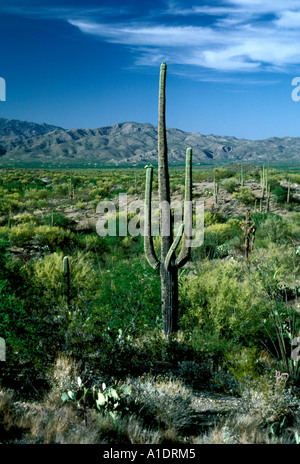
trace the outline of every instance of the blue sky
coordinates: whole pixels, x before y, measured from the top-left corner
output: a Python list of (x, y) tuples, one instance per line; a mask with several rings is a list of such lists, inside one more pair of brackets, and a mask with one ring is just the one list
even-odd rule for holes
[(159, 68), (162, 61), (167, 62), (167, 126), (188, 131), (196, 131), (204, 134), (231, 135), (239, 138), (260, 139), (275, 136), (300, 136), (300, 103), (292, 100), (292, 79), (300, 74), (300, 0), (263, 0), (186, 1), (88, 0), (82, 1), (60, 0), (0, 0), (0, 31), (1, 49), (0, 76), (5, 79), (7, 89), (6, 102), (0, 102), (0, 117), (50, 123), (67, 128), (95, 128), (126, 121), (157, 123), (157, 107)]

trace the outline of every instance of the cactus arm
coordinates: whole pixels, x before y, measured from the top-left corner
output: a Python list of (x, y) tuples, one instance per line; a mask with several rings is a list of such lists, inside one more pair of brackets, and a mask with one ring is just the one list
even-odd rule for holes
[(151, 197), (152, 191), (153, 169), (153, 165), (148, 165), (144, 168), (146, 168), (146, 178), (145, 201), (145, 205), (144, 228), (145, 226), (144, 235), (144, 247), (146, 258), (151, 267), (155, 269), (159, 269), (160, 263), (155, 253), (151, 228)]
[(170, 264), (173, 253), (175, 252), (178, 246), (183, 235), (184, 227), (184, 223), (181, 223), (178, 233), (171, 246), (168, 252), (164, 262), (165, 269), (168, 271), (170, 267)]
[(192, 235), (192, 207), (190, 208), (188, 207), (188, 203), (191, 207), (192, 197), (192, 148), (188, 147), (186, 153), (186, 162), (185, 185), (185, 203), (184, 216), (185, 232), (183, 236), (183, 241), (181, 249), (179, 254), (175, 262), (177, 269), (181, 267), (190, 259), (191, 253), (191, 248), (187, 244), (187, 240), (190, 240)]

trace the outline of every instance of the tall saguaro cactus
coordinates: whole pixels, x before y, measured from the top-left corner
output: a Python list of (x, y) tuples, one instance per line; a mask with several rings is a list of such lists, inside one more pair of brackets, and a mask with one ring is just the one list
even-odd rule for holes
[[(151, 202), (153, 171), (153, 166), (146, 166), (145, 214), (145, 224), (144, 247), (145, 253), (147, 260), (152, 267), (160, 272), (163, 331), (166, 338), (170, 334), (178, 331), (178, 269), (182, 267), (190, 258), (190, 247), (187, 241), (192, 232), (192, 210), (191, 206), (192, 198), (192, 149), (187, 147), (186, 158), (184, 221), (179, 228), (176, 238), (173, 241), (173, 231), (172, 227), (173, 219), (170, 206), (170, 190), (168, 166), (165, 109), (166, 64), (163, 61), (160, 71), (159, 100), (158, 143), (158, 172), (160, 215), (161, 249), (160, 261), (155, 252), (153, 242), (151, 220)], [(182, 244), (180, 252), (176, 259), (175, 252), (182, 238)]]

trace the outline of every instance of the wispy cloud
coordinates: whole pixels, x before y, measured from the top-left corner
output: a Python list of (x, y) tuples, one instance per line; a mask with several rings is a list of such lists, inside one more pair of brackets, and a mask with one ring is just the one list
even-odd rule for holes
[(24, 6), (24, 3), (17, 2), (14, 4), (7, 4), (7, 1), (3, 6), (1, 0), (0, 1), (0, 12), (40, 19), (59, 19), (67, 21), (71, 18), (74, 19), (86, 19), (95, 18), (102, 19), (110, 17), (111, 18), (118, 18), (123, 15), (126, 15), (128, 11), (125, 6), (118, 9), (107, 6), (99, 6), (95, 7), (91, 6), (53, 5), (52, 6), (46, 5), (34, 5), (30, 2)]
[(135, 65), (151, 66), (158, 63), (163, 59), (171, 64), (198, 67), (199, 71), (205, 69), (223, 72), (284, 71), (300, 63), (300, 7), (299, 0), (237, 0), (209, 1), (196, 5), (187, 1), (180, 0), (166, 2), (164, 8), (143, 9), (143, 14), (134, 16), (132, 6), (124, 2), (122, 9), (114, 7), (107, 2), (103, 2), (101, 7), (86, 6), (44, 7), (23, 9), (15, 3), (14, 7), (10, 6), (2, 7), (7, 11), (39, 17), (46, 17), (63, 19), (83, 33), (105, 41), (128, 47), (134, 57)]
[(131, 46), (137, 55), (136, 63), (145, 65), (156, 63), (164, 55), (168, 61), (176, 64), (191, 65), (223, 71), (243, 71), (281, 68), (299, 63), (300, 59), (300, 34), (298, 30), (276, 26), (275, 21), (270, 25), (243, 25), (239, 27), (231, 28), (192, 26), (181, 25), (177, 26), (171, 26), (167, 24), (156, 25), (136, 22), (130, 23), (107, 24), (80, 20), (69, 20), (69, 23), (78, 28), (84, 33), (100, 37), (107, 41)]

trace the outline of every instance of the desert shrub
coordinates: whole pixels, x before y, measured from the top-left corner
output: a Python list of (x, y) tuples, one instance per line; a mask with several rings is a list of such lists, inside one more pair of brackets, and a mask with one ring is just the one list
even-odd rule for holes
[(216, 251), (217, 247), (223, 244), (231, 238), (231, 229), (229, 225), (225, 223), (226, 224), (221, 224), (217, 223), (207, 227), (205, 231), (204, 240), (204, 245), (202, 246), (206, 248), (206, 254), (211, 257), (216, 257)]
[(56, 226), (52, 227), (44, 225), (37, 227), (34, 231), (34, 235), (33, 237), (37, 244), (41, 246), (45, 246), (49, 247), (49, 250), (53, 252), (59, 250), (64, 250), (66, 251), (76, 244), (76, 237), (73, 233), (66, 229), (61, 228)]
[(238, 185), (235, 179), (229, 178), (228, 179), (224, 179), (221, 183), (222, 187), (229, 193), (231, 193), (231, 194), (235, 192)]
[(249, 382), (247, 381), (240, 382), (241, 393), (245, 408), (247, 412), (258, 417), (262, 425), (279, 423), (285, 418), (291, 416), (293, 409), (295, 410), (299, 405), (299, 400), (296, 399), (292, 393), (291, 388), (287, 386), (288, 375), (277, 371), (268, 374), (262, 375), (258, 378)]
[(7, 234), (11, 244), (19, 247), (29, 245), (32, 240), (41, 247), (48, 247), (50, 251), (55, 251), (58, 249), (67, 249), (76, 243), (76, 235), (67, 230), (56, 226), (52, 227), (44, 225), (38, 225), (34, 222), (30, 221), (28, 222), (24, 222), (12, 227), (9, 229), (5, 228), (1, 228), (2, 232)]
[(236, 256), (236, 254), (240, 251), (241, 247), (241, 238), (237, 236), (216, 247), (214, 256), (217, 258), (221, 259), (230, 255), (232, 256)]
[(109, 269), (102, 271), (97, 280), (98, 291), (93, 295), (92, 301), (84, 305), (74, 312), (65, 332), (66, 341), (72, 353), (76, 356), (88, 358), (91, 362), (96, 361), (102, 368), (115, 373), (121, 371), (132, 372), (139, 363), (137, 358), (138, 354), (133, 342), (134, 337), (145, 333), (161, 324), (159, 280), (156, 275), (145, 263), (137, 260), (126, 262), (117, 262)]
[(63, 214), (55, 211), (51, 214), (47, 216), (44, 217), (44, 220), (45, 224), (50, 225), (56, 226), (62, 228), (69, 228), (75, 224), (76, 224), (76, 221), (67, 217)]
[[(224, 364), (227, 353), (239, 352), (241, 350), (242, 344), (235, 341), (231, 338), (226, 336), (220, 337), (219, 334), (212, 332), (208, 329), (204, 328), (201, 331), (197, 326), (189, 332), (189, 343), (194, 352), (194, 360), (205, 364), (211, 366), (212, 373), (217, 372), (224, 367)], [(213, 384), (210, 386), (214, 388)]]
[(25, 191), (24, 196), (25, 200), (42, 200), (47, 199), (49, 195), (49, 191), (48, 190), (44, 188), (39, 190), (31, 189)]
[(7, 214), (10, 212), (15, 212), (22, 211), (24, 208), (24, 204), (19, 199), (15, 199), (7, 197), (6, 198), (5, 196), (0, 205), (0, 212), (3, 214)]
[(282, 187), (278, 186), (272, 190), (272, 194), (274, 194), (276, 202), (279, 203), (285, 203), (287, 199), (287, 189), (286, 189)]
[(242, 265), (233, 261), (224, 262), (216, 261), (202, 263), (197, 276), (185, 278), (182, 282), (180, 297), (181, 305), (183, 309), (182, 326), (189, 330), (204, 330), (227, 337), (231, 337), (235, 342), (242, 341), (247, 344), (256, 343), (265, 338), (263, 319), (268, 315), (268, 300), (262, 291), (262, 285), (257, 276), (253, 277), (257, 290), (255, 294)]
[(92, 234), (86, 235), (87, 234), (82, 234), (77, 236), (78, 244), (79, 247), (87, 252), (92, 251), (92, 252), (97, 254), (99, 258), (99, 259), (103, 259), (104, 253), (110, 252), (110, 248), (108, 243), (106, 239), (100, 237), (96, 234)]
[(192, 429), (196, 422), (196, 417), (191, 404), (190, 390), (180, 380), (176, 380), (166, 376), (159, 376), (155, 378), (150, 375), (146, 375), (137, 379), (133, 379), (131, 384), (132, 390), (131, 394), (127, 398), (129, 410), (135, 413), (140, 420), (146, 425), (150, 423), (154, 426), (164, 429), (173, 428), (179, 431), (188, 431)]
[(266, 246), (269, 242), (278, 243), (284, 243), (290, 242), (289, 237), (295, 237), (299, 236), (300, 229), (298, 225), (294, 222), (290, 220), (282, 218), (283, 217), (270, 213), (269, 213), (265, 221), (258, 227), (256, 237), (257, 240)]
[(135, 187), (131, 186), (127, 191), (128, 194), (131, 195), (135, 193), (136, 193), (136, 191)]
[[(6, 351), (7, 361), (0, 366), (3, 375), (1, 381), (8, 385), (15, 385), (21, 393), (28, 390), (28, 384), (33, 383), (45, 386), (43, 378), (43, 368), (51, 356), (51, 352), (57, 348), (56, 342), (48, 334), (53, 328), (53, 324), (47, 313), (48, 308), (42, 307), (40, 296), (31, 283), (19, 260), (13, 259), (8, 256), (5, 262), (2, 258), (2, 269), (0, 281), (0, 333), (6, 342)], [(29, 391), (32, 392), (32, 385)], [(51, 346), (49, 351), (49, 341)]]
[(26, 245), (33, 237), (35, 233), (36, 224), (33, 222), (25, 222), (27, 223), (22, 223), (18, 225), (11, 228), (8, 233), (9, 239), (12, 245), (21, 246), (19, 247)]
[[(44, 297), (50, 302), (55, 305), (60, 305), (65, 299), (65, 279), (63, 273), (63, 253), (60, 252), (47, 255), (39, 259), (28, 265), (28, 269), (37, 286), (42, 288)], [(86, 255), (81, 252), (77, 252), (73, 256), (69, 256), (70, 276), (70, 297), (73, 304), (79, 304), (79, 300), (84, 304), (84, 299), (91, 296), (92, 291), (96, 289), (98, 273), (94, 269)]]
[(233, 173), (229, 171), (225, 168), (221, 167), (214, 169), (214, 174), (217, 180), (222, 180), (220, 179), (228, 178), (232, 177)]
[(250, 187), (239, 187), (237, 191), (233, 193), (233, 197), (237, 198), (238, 200), (246, 205), (253, 205), (256, 197), (254, 195)]
[(33, 212), (37, 207), (37, 202), (38, 204), (37, 200), (31, 199), (30, 199), (26, 201), (25, 205), (26, 211)]
[(60, 183), (58, 184), (53, 186), (53, 195), (57, 196), (58, 197), (65, 197), (69, 195), (69, 193), (70, 187), (68, 183)]
[(23, 214), (18, 216), (17, 221), (20, 224), (27, 223), (31, 223), (36, 225), (39, 224), (40, 220), (37, 216), (32, 214), (25, 213)]
[(204, 226), (207, 227), (214, 224), (220, 223), (224, 223), (225, 221), (224, 216), (219, 213), (213, 213), (209, 211), (205, 211), (204, 214)]
[(47, 375), (49, 379), (49, 382), (52, 388), (52, 392), (62, 395), (65, 392), (75, 390), (78, 386), (78, 378), (80, 374), (80, 368), (79, 364), (75, 362), (70, 356), (59, 354), (54, 361), (53, 365), (51, 365), (48, 371)]
[[(295, 382), (299, 379), (299, 362), (292, 359), (292, 355), (293, 347), (292, 342), (299, 332), (300, 326), (300, 320), (297, 308), (297, 301), (296, 296), (299, 291), (299, 284), (296, 279), (299, 269), (300, 262), (294, 248), (288, 248), (284, 245), (278, 245), (272, 244), (262, 253), (256, 252), (251, 258), (256, 264), (256, 273), (263, 284), (264, 293), (270, 302), (270, 312), (268, 320), (269, 331), (269, 340), (267, 344), (270, 350), (276, 358), (281, 369), (288, 373)], [(252, 289), (256, 292), (254, 284)]]
[(289, 216), (290, 220), (297, 226), (300, 226), (300, 213), (298, 212), (292, 212)]
[[(214, 223), (206, 227), (205, 226), (204, 240), (204, 244), (199, 248), (192, 249), (192, 255), (195, 260), (199, 257), (208, 257), (211, 259), (225, 256), (237, 243), (235, 239), (241, 236), (241, 232), (238, 220), (234, 219), (231, 219), (225, 223)], [(229, 243), (232, 239), (234, 242)]]
[[(265, 250), (258, 249), (251, 256), (251, 261), (255, 264), (263, 282), (265, 289), (270, 291), (270, 293), (275, 293), (278, 297), (281, 293), (283, 296), (282, 290), (286, 289), (288, 293), (292, 289), (294, 289), (297, 284), (295, 281), (296, 277), (299, 273), (300, 269), (300, 257), (293, 249), (292, 243), (289, 245), (271, 242)], [(286, 300), (284, 296), (282, 300)]]
[(0, 281), (0, 317), (1, 325), (0, 323), (1, 336), (5, 339), (8, 351), (12, 349), (16, 351), (21, 351), (24, 356), (34, 349), (35, 340), (32, 333), (29, 341), (26, 336), (25, 347), (24, 345), (24, 329), (28, 330), (32, 324), (30, 324), (31, 320), (30, 314), (27, 312), (23, 302), (12, 292), (8, 280)]
[(199, 363), (192, 361), (185, 360), (180, 362), (178, 366), (178, 374), (181, 380), (185, 383), (194, 387), (199, 388), (204, 388), (208, 389), (210, 387), (212, 376), (212, 366), (209, 362), (203, 363)]

